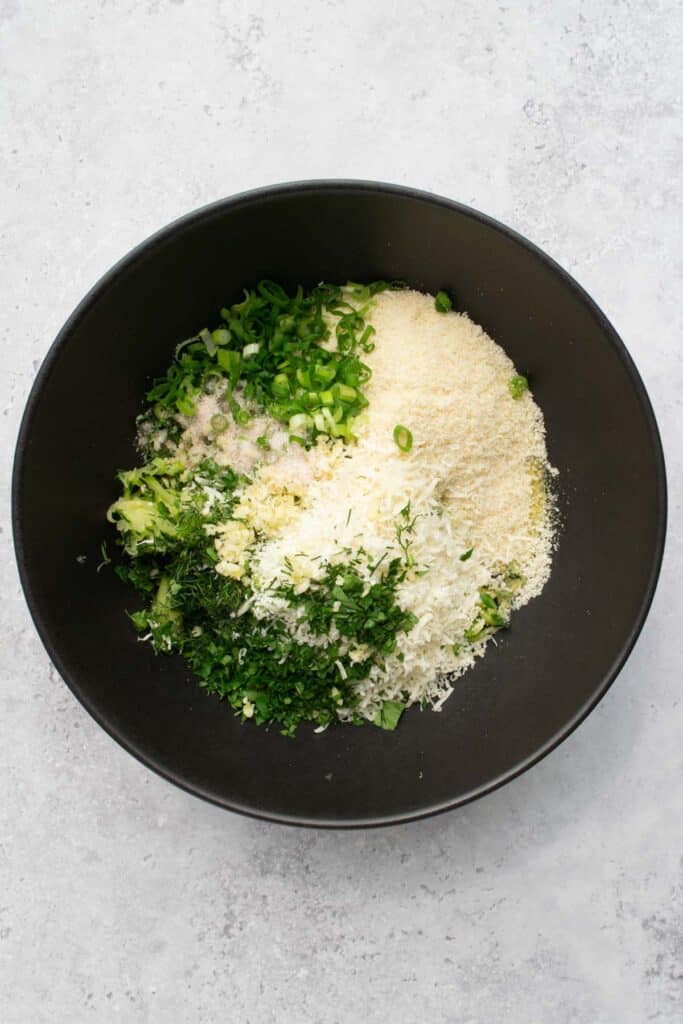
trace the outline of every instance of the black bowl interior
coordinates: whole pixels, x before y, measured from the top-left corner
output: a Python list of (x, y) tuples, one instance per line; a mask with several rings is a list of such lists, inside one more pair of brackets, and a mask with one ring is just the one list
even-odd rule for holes
[[(505, 781), (543, 755), (579, 722), (610, 684), (634, 642), (648, 609), (661, 559), (665, 520), (665, 475), (656, 425), (641, 381), (621, 342), (595, 305), (558, 266), (514, 233), (468, 209), (427, 195), (393, 187), (358, 183), (309, 183), (264, 190), (215, 204), (176, 223), (136, 249), (96, 286), (66, 325), (43, 365), (28, 404), (18, 444), (14, 483), (15, 536), (19, 566), (28, 601), (42, 639), (63, 677), (93, 716), (132, 753), (174, 782), (227, 807), (279, 820), (322, 825), (376, 824), (416, 817), (462, 803)], [(559, 500), (564, 523), (550, 581), (541, 597), (517, 614), (504, 641), (463, 678), (440, 714), (411, 709), (394, 734), (369, 727), (332, 729), (320, 736), (304, 728), (294, 740), (236, 720), (227, 707), (203, 694), (180, 659), (156, 656), (137, 640), (125, 612), (136, 600), (107, 567), (96, 573), (102, 539), (112, 536), (103, 517), (116, 492), (113, 472), (134, 462), (134, 424), (149, 378), (168, 366), (176, 342), (215, 320), (219, 306), (237, 300), (243, 287), (267, 276), (289, 286), (327, 281), (401, 279), (424, 291), (444, 289), (506, 349), (520, 371), (528, 375), (546, 421), (550, 459), (559, 470)]]

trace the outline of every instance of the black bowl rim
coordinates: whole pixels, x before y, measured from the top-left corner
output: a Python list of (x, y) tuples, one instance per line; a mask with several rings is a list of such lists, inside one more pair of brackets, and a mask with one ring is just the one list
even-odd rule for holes
[[(600, 308), (578, 282), (552, 258), (524, 236), (495, 219), (471, 207), (427, 191), (396, 184), (356, 179), (313, 179), (275, 184), (244, 191), (207, 204), (179, 217), (135, 246), (94, 284), (63, 325), (40, 366), (28, 398), (18, 432), (12, 478), (11, 504), (14, 545), (20, 579), (31, 617), (49, 657), (81, 705), (110, 736), (141, 763), (180, 788), (215, 805), (254, 818), (289, 825), (321, 828), (352, 829), (386, 826), (410, 822), (449, 811), (483, 797), (530, 769), (565, 740), (600, 702), (628, 659), (650, 610), (660, 572), (666, 536), (667, 514), (667, 487), (664, 457), (659, 430), (649, 396), (638, 370), (624, 343)], [(584, 304), (611, 343), (631, 379), (645, 413), (656, 466), (657, 512), (656, 549), (646, 586), (631, 631), (593, 695), (560, 730), (533, 754), (489, 782), (460, 796), (406, 813), (360, 819), (325, 819), (271, 812), (215, 796), (159, 764), (91, 706), (87, 692), (66, 671), (58, 651), (49, 639), (48, 630), (39, 611), (26, 564), (19, 491), (34, 413), (59, 353), (76, 326), (120, 274), (131, 269), (154, 246), (188, 224), (213, 215), (220, 208), (233, 208), (298, 192), (332, 192), (336, 190), (391, 194), (455, 211), (500, 232), (528, 250), (566, 283), (578, 300)]]

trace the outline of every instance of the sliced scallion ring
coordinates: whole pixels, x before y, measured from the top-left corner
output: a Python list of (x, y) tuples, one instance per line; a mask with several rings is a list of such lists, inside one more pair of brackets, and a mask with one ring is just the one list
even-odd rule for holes
[(227, 417), (220, 413), (218, 413), (211, 416), (210, 422), (211, 430), (216, 434), (221, 434), (227, 430), (229, 422)]
[(413, 436), (410, 430), (406, 427), (400, 424), (395, 426), (393, 433), (393, 438), (399, 449), (403, 452), (408, 452), (412, 449), (413, 443)]

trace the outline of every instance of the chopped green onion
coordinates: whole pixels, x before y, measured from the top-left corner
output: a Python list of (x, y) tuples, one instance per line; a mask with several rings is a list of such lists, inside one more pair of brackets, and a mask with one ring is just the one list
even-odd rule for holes
[(353, 402), (357, 396), (357, 390), (349, 385), (337, 382), (332, 386), (331, 393), (341, 401), (347, 403)]
[(224, 328), (218, 328), (212, 332), (211, 336), (215, 345), (219, 347), (228, 345), (231, 339), (230, 331)]
[(263, 280), (257, 285), (258, 290), (262, 297), (274, 305), (284, 307), (289, 304), (289, 298), (283, 287), (276, 283), (268, 280)]
[(199, 332), (199, 336), (203, 342), (209, 355), (212, 356), (216, 353), (216, 346), (211, 334), (205, 327)]
[(233, 385), (236, 383), (239, 378), (241, 365), (241, 356), (239, 352), (222, 348), (219, 348), (216, 354), (218, 365), (227, 372)]
[(332, 383), (336, 376), (337, 370), (335, 364), (329, 364), (325, 365), (318, 363), (316, 363), (313, 368), (313, 378), (319, 383), (325, 385)]
[(176, 401), (176, 407), (181, 414), (189, 417), (193, 416), (195, 411), (195, 404), (188, 396), (180, 396)]
[(290, 392), (289, 385), (289, 379), (285, 373), (279, 373), (274, 378), (272, 382), (271, 389), (273, 393), (276, 397), (284, 398), (289, 397)]
[(413, 437), (411, 431), (403, 425), (396, 425), (393, 432), (393, 439), (401, 451), (408, 452), (412, 449), (413, 443)]
[(517, 400), (521, 398), (524, 393), (528, 390), (529, 386), (527, 378), (522, 375), (515, 375), (508, 381), (508, 389), (513, 399)]
[(453, 304), (449, 295), (444, 291), (440, 291), (436, 293), (434, 305), (437, 312), (445, 313), (451, 310)]
[(474, 549), (470, 548), (460, 556), (460, 562), (464, 562), (468, 561), (471, 557)]
[(230, 322), (230, 328), (240, 341), (246, 342), (248, 338), (247, 334), (243, 325), (238, 319), (231, 318)]
[(306, 409), (314, 409), (320, 406), (321, 402), (320, 397), (316, 392), (305, 392), (301, 397), (301, 401)]
[(188, 346), (196, 342), (198, 337), (196, 335), (192, 337), (182, 341), (176, 346), (175, 351), (175, 359), (177, 360), (181, 352)]
[(351, 281), (348, 281), (346, 287), (353, 298), (361, 302), (367, 302), (371, 296), (370, 289), (367, 285)]
[(375, 343), (369, 339), (376, 333), (375, 328), (370, 325), (367, 325), (358, 342), (359, 346), (364, 352), (369, 353), (373, 351), (375, 347)]
[(270, 442), (266, 436), (262, 435), (256, 438), (256, 444), (263, 448), (263, 449), (270, 450)]
[(270, 406), (270, 413), (273, 417), (281, 422), (288, 422), (289, 418), (292, 413), (288, 406), (282, 403), (275, 403)]
[(313, 426), (313, 418), (304, 413), (299, 413), (291, 417), (288, 424), (290, 432), (293, 434), (303, 434), (309, 431)]
[(227, 417), (222, 414), (218, 413), (211, 416), (210, 423), (212, 431), (216, 434), (221, 434), (227, 430), (229, 422)]
[(325, 423), (327, 432), (334, 434), (337, 426), (332, 413), (328, 407), (323, 407), (321, 411), (322, 416)]
[[(360, 359), (374, 348), (375, 330), (367, 321), (373, 297), (387, 288), (401, 287), (391, 281), (347, 286), (321, 284), (306, 292), (299, 286), (294, 295), (272, 281), (261, 281), (237, 302), (221, 308), (219, 326), (201, 332), (177, 346), (175, 361), (164, 377), (156, 379), (146, 395), (150, 404), (146, 416), (155, 428), (164, 427), (171, 442), (177, 441), (185, 421), (197, 413), (197, 403), (205, 392), (222, 396), (221, 411), (212, 426), (214, 437), (228, 428), (228, 420), (244, 427), (258, 409), (279, 422), (295, 437), (305, 438), (307, 446), (317, 434), (350, 442), (357, 440), (353, 431), (368, 420), (362, 413), (369, 403), (363, 389), (371, 377), (371, 369)], [(412, 436), (404, 427), (397, 434), (397, 442), (403, 451), (411, 450)]]

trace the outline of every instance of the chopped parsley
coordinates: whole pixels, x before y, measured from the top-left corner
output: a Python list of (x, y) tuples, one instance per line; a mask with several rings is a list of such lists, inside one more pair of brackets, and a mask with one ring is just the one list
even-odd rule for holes
[(375, 725), (377, 725), (386, 730), (393, 731), (396, 727), (403, 712), (405, 706), (401, 702), (385, 700), (373, 721)]

